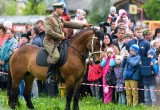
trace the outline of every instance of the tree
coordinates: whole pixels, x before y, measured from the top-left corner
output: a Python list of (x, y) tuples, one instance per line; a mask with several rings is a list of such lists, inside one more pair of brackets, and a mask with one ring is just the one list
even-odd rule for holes
[(150, 18), (154, 20), (160, 20), (160, 13), (159, 15), (160, 11), (160, 6), (159, 8), (160, 4), (160, 0), (149, 0), (146, 2), (145, 3), (143, 7), (146, 14), (148, 18)]
[(45, 2), (43, 1), (45, 0), (28, 0), (26, 6), (27, 7), (23, 10), (23, 14), (26, 15), (45, 15), (46, 13), (46, 9), (47, 7)]
[(16, 9), (17, 5), (17, 2), (15, 1), (9, 1), (6, 6), (4, 15), (11, 16), (15, 16), (17, 13), (17, 7)]
[(108, 16), (111, 3), (110, 0), (92, 0), (92, 5), (91, 3), (92, 8), (90, 13), (89, 14), (88, 19), (89, 23), (98, 24), (101, 22), (106, 21), (107, 17)]
[(5, 16), (12, 16), (16, 15), (17, 10), (16, 6), (17, 8), (17, 2), (14, 0), (7, 0), (9, 1), (4, 0), (0, 0), (0, 15)]

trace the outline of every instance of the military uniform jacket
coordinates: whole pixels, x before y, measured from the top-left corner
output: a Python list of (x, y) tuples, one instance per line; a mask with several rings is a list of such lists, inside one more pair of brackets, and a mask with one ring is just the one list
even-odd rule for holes
[(64, 27), (67, 28), (79, 29), (83, 28), (83, 24), (69, 21), (63, 21), (59, 16), (54, 13), (52, 13), (52, 14), (47, 17), (46, 16), (45, 23), (45, 30), (46, 36), (44, 37), (48, 40), (53, 39), (56, 43), (56, 41), (60, 41), (62, 36), (63, 34), (64, 36), (63, 30), (62, 30)]

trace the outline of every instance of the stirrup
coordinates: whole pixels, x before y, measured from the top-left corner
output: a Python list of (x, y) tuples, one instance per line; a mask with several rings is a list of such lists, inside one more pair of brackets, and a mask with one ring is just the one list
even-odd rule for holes
[[(48, 85), (50, 83), (52, 75), (48, 74), (46, 82)], [(49, 76), (49, 77), (48, 78), (48, 76)]]

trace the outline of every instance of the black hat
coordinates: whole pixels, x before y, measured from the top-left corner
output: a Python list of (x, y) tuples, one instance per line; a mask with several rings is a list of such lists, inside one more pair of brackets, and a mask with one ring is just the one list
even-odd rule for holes
[(22, 34), (21, 37), (22, 39), (24, 37), (28, 39), (29, 40), (30, 40), (29, 36), (26, 35), (28, 34)]

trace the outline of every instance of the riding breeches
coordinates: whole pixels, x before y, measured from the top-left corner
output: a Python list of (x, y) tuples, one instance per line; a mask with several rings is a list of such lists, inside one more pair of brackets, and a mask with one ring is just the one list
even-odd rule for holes
[(51, 61), (50, 59), (48, 63), (55, 64), (57, 63), (60, 57), (60, 56), (57, 46), (56, 46), (52, 43), (48, 41), (48, 40), (44, 38), (43, 43), (44, 47), (48, 53), (51, 58)]

